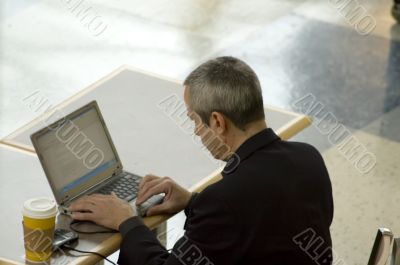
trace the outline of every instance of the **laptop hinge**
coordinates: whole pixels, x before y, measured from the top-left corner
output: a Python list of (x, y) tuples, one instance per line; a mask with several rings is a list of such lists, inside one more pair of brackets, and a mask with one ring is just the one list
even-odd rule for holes
[(121, 174), (123, 170), (121, 165), (121, 167), (117, 166), (119, 167), (116, 167), (113, 175), (117, 175)]

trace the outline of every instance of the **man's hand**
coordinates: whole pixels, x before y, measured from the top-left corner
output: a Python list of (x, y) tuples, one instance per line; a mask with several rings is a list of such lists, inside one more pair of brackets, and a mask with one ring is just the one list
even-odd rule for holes
[(136, 216), (136, 212), (129, 203), (119, 198), (113, 193), (112, 195), (107, 195), (95, 194), (83, 197), (79, 199), (68, 207), (68, 210), (72, 212), (72, 218), (76, 220), (83, 220), (92, 221), (98, 224), (115, 230), (119, 230), (120, 224), (126, 220), (131, 217)]
[(141, 182), (139, 186), (139, 191), (137, 199), (135, 204), (139, 205), (144, 202), (152, 196), (161, 193), (165, 193), (165, 197), (163, 202), (150, 208), (147, 212), (147, 216), (155, 215), (160, 214), (169, 214), (176, 213), (182, 210), (186, 207), (189, 202), (192, 195), (189, 191), (180, 186), (168, 177), (163, 177), (163, 178), (152, 175), (146, 175)]

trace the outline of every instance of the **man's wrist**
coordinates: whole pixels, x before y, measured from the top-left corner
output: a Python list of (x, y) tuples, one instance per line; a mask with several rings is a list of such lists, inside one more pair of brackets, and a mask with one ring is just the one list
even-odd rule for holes
[(191, 206), (195, 198), (197, 197), (198, 193), (196, 192), (192, 192), (190, 198), (185, 207), (184, 210), (186, 216), (189, 216), (190, 212)]
[(185, 200), (184, 207), (185, 209), (190, 203), (194, 194), (196, 193), (193, 192), (188, 192), (188, 197), (187, 195)]
[(134, 216), (129, 218), (124, 221), (119, 225), (118, 229), (122, 237), (124, 238), (128, 232), (137, 227), (141, 226), (145, 226), (141, 217), (137, 216)]

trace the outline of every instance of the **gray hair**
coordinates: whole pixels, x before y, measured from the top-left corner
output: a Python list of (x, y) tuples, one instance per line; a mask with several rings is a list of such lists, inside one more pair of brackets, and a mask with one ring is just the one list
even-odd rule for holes
[(189, 87), (189, 104), (192, 110), (199, 115), (202, 121), (208, 125), (211, 113), (215, 111), (224, 114), (237, 128), (244, 130), (249, 123), (258, 120), (265, 119), (261, 87), (257, 76), (253, 70), (244, 62), (234, 57), (218, 57), (202, 64), (192, 71), (184, 81), (184, 85)]

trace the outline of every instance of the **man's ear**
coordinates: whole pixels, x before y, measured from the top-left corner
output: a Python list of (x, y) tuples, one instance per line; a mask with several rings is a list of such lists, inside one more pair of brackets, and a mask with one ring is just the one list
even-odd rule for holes
[(225, 133), (227, 129), (227, 121), (225, 116), (219, 112), (212, 112), (210, 116), (210, 128), (211, 128), (220, 135), (226, 134)]

